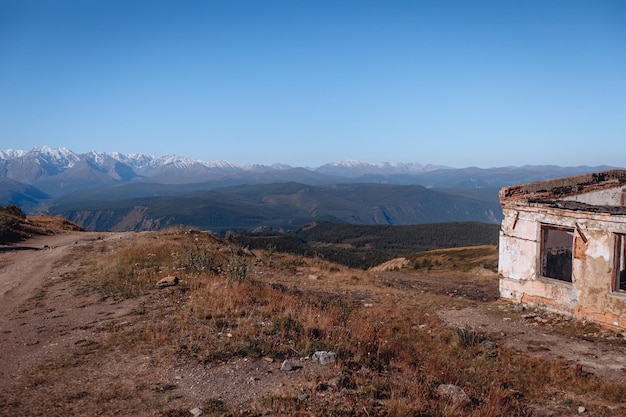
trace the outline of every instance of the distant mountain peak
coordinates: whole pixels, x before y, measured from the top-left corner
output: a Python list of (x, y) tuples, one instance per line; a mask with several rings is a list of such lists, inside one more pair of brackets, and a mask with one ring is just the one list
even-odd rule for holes
[(316, 169), (316, 171), (329, 174), (335, 174), (355, 178), (369, 174), (380, 175), (390, 175), (413, 174), (421, 173), (438, 169), (445, 168), (444, 166), (428, 165), (424, 165), (416, 163), (390, 162), (369, 163), (356, 160), (342, 160), (344, 161), (335, 162), (323, 165)]
[(23, 157), (26, 153), (26, 151), (22, 150), (18, 150), (8, 149), (4, 151), (0, 151), (0, 160)]
[(326, 163), (327, 166), (340, 167), (357, 167), (368, 166), (371, 164), (362, 161), (349, 159), (350, 160), (344, 160), (327, 164)]

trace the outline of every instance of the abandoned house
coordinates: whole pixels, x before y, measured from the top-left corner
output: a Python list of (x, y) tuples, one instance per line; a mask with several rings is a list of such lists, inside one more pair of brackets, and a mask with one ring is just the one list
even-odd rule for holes
[(587, 319), (599, 324), (619, 329), (626, 329), (626, 170), (611, 170), (602, 172), (506, 187), (499, 191), (504, 216), (500, 232), (499, 255), (500, 293), (502, 298), (528, 305)]

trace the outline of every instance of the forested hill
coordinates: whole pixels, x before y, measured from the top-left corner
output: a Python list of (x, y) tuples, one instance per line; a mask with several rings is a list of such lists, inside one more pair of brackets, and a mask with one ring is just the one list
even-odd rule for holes
[(192, 226), (218, 233), (260, 230), (284, 231), (293, 230), (315, 221), (329, 221), (354, 224), (418, 224), (439, 222), (472, 221), (499, 223), (501, 219), (501, 208), (495, 191), (490, 199), (484, 196), (457, 195), (415, 185), (361, 184), (344, 184), (321, 186), (313, 186), (293, 183), (262, 184), (228, 187), (173, 196), (162, 196), (117, 200), (95, 199), (87, 201), (69, 197), (48, 209), (51, 213), (65, 217), (91, 231), (127, 231), (156, 230), (170, 226), (183, 225)]
[(498, 241), (499, 225), (476, 222), (460, 222), (413, 225), (356, 225), (327, 222), (315, 222), (292, 232), (286, 233), (256, 233), (240, 234), (233, 237), (243, 246), (247, 246), (253, 249), (274, 250), (308, 256), (317, 256), (352, 267), (367, 268), (397, 257), (424, 251), (437, 249), (484, 245), (496, 245)]

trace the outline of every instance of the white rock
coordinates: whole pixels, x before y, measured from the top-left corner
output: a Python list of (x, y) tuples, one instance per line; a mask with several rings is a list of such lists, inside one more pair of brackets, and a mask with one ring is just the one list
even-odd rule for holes
[(281, 365), (280, 370), (283, 371), (289, 371), (293, 370), (293, 365), (290, 360), (285, 360)]
[(335, 362), (336, 358), (336, 353), (332, 352), (324, 351), (316, 351), (312, 356), (312, 360), (317, 363), (321, 365), (327, 365), (333, 362)]
[(442, 384), (438, 386), (437, 392), (440, 397), (446, 399), (454, 404), (463, 404), (469, 402), (469, 398), (462, 388), (452, 384)]

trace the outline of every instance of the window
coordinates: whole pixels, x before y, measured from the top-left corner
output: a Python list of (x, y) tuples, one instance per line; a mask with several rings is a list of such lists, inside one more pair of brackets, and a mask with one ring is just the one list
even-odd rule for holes
[(616, 234), (615, 247), (615, 289), (618, 291), (626, 291), (626, 234)]
[(545, 277), (552, 278), (568, 282), (572, 282), (572, 258), (574, 235), (574, 230), (555, 226), (542, 226), (542, 250), (541, 275)]

